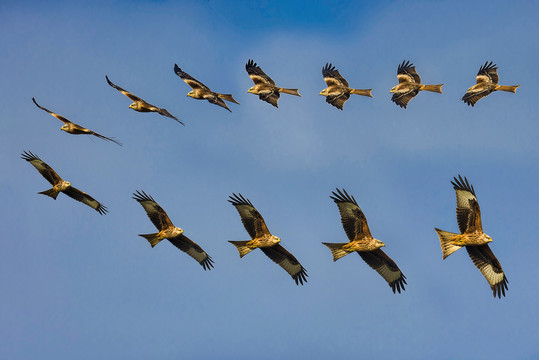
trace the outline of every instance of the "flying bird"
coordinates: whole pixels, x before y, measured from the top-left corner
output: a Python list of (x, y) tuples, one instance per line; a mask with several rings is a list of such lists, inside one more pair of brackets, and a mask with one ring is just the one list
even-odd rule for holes
[(487, 244), (493, 240), (490, 236), (485, 234), (482, 229), (480, 208), (473, 188), (465, 177), (463, 178), (459, 175), (458, 179), (455, 177), (451, 182), (456, 192), (457, 205), (456, 209), (456, 213), (460, 234), (452, 233), (435, 228), (440, 240), (442, 250), (444, 259), (462, 247), (465, 246), (470, 257), (475, 265), (481, 272), (488, 282), (493, 292), (494, 297), (501, 298), (501, 295), (505, 296), (505, 292), (508, 288), (508, 281), (499, 262)]
[(490, 94), (494, 91), (502, 91), (515, 93), (517, 88), (521, 85), (511, 86), (506, 86), (498, 85), (499, 78), (497, 72), (497, 65), (487, 61), (485, 64), (480, 67), (476, 77), (476, 85), (470, 87), (462, 98), (463, 101), (468, 105), (474, 106), (480, 99)]
[(173, 225), (167, 214), (153, 198), (142, 191), (137, 191), (133, 195), (133, 199), (140, 203), (146, 212), (148, 217), (159, 231), (158, 233), (146, 234), (138, 234), (149, 242), (152, 248), (164, 239), (168, 239), (173, 245), (193, 258), (202, 266), (204, 270), (211, 270), (213, 267), (213, 260), (199, 245), (191, 240), (183, 234), (184, 230)]
[(206, 100), (211, 103), (222, 107), (226, 109), (231, 112), (231, 111), (223, 100), (239, 104), (233, 97), (231, 94), (221, 94), (213, 91), (201, 82), (197, 80), (188, 74), (183, 71), (175, 63), (174, 70), (177, 75), (193, 89), (186, 95), (195, 99)]
[(408, 61), (403, 61), (398, 67), (397, 76), (399, 84), (393, 87), (390, 91), (393, 95), (391, 100), (401, 107), (406, 108), (409, 101), (417, 95), (419, 91), (427, 91), (439, 93), (441, 94), (443, 84), (435, 85), (425, 85), (421, 84), (421, 80), (415, 69), (414, 65)]
[(244, 241), (228, 241), (237, 247), (241, 258), (256, 248), (260, 248), (269, 258), (280, 266), (289, 273), (297, 285), (307, 282), (307, 274), (305, 269), (294, 256), (279, 244), (281, 240), (280, 238), (271, 234), (268, 229), (263, 218), (249, 200), (245, 198), (240, 194), (233, 194), (228, 201), (235, 206), (241, 218), (243, 224), (250, 236), (252, 240)]
[(350, 94), (355, 94), (365, 96), (372, 97), (371, 93), (372, 89), (354, 89), (350, 88), (348, 83), (335, 68), (332, 64), (326, 63), (322, 70), (323, 77), (328, 87), (320, 92), (320, 95), (326, 96), (326, 102), (336, 107), (342, 111), (344, 103), (350, 98)]
[(368, 226), (366, 217), (358, 205), (354, 197), (349, 195), (344, 188), (342, 191), (337, 188), (330, 197), (338, 206), (341, 217), (341, 222), (346, 234), (349, 239), (349, 243), (321, 243), (328, 247), (332, 253), (334, 262), (352, 252), (356, 251), (366, 263), (383, 277), (392, 289), (395, 294), (396, 290), (400, 293), (405, 290), (406, 277), (393, 260), (380, 249), (380, 248), (386, 245), (381, 241), (372, 237)]
[(46, 180), (54, 186), (51, 189), (37, 193), (48, 196), (56, 200), (59, 193), (62, 192), (70, 197), (91, 207), (96, 210), (99, 214), (103, 215), (107, 213), (108, 211), (107, 207), (97, 201), (89, 195), (71, 186), (71, 183), (63, 180), (51, 167), (31, 152), (24, 151), (21, 158), (29, 162), (33, 165)]
[(122, 146), (122, 144), (118, 141), (113, 138), (107, 137), (97, 133), (91, 130), (74, 123), (64, 117), (49, 110), (41, 106), (36, 102), (35, 98), (31, 98), (36, 106), (41, 109), (63, 122), (64, 124), (60, 129), (68, 133), (77, 135), (81, 134), (92, 135), (105, 140), (110, 141)]
[(301, 97), (297, 89), (289, 89), (277, 87), (272, 79), (267, 75), (264, 72), (251, 58), (246, 64), (246, 70), (249, 76), (253, 81), (255, 85), (248, 90), (248, 92), (259, 96), (260, 99), (267, 102), (276, 107), (278, 107), (278, 101), (281, 93), (293, 95)]
[(157, 107), (147, 102), (133, 94), (116, 85), (109, 80), (108, 76), (105, 77), (109, 85), (123, 94), (134, 102), (128, 106), (135, 111), (142, 112), (156, 112), (163, 116), (171, 118), (183, 125), (185, 124), (177, 118), (168, 112), (166, 109)]

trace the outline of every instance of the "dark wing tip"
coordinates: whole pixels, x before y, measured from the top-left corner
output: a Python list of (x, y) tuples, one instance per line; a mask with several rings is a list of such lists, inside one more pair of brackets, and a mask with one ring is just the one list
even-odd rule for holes
[(506, 296), (505, 291), (508, 290), (508, 280), (504, 274), (503, 280), (497, 284), (496, 284), (490, 287), (493, 291), (493, 295), (495, 299), (496, 297), (501, 298), (502, 294), (504, 297)]
[(414, 66), (414, 64), (409, 61), (405, 60), (403, 60), (403, 62), (398, 66), (398, 70), (397, 72), (398, 74), (407, 69), (415, 67)]
[(256, 67), (258, 65), (253, 61), (255, 60), (249, 59), (245, 66), (248, 71), (252, 68)]
[(38, 160), (42, 161), (40, 158), (31, 152), (29, 151), (25, 151), (21, 154), (21, 158), (27, 161)]
[(400, 295), (401, 291), (405, 291), (405, 285), (407, 285), (406, 278), (406, 277), (401, 271), (401, 275), (400, 278), (393, 282), (394, 283), (389, 284), (392, 289), (393, 293), (396, 293), (396, 290)]
[(302, 285), (304, 285), (304, 283), (307, 283), (307, 279), (308, 275), (305, 268), (304, 269), (302, 265), (301, 268), (301, 270), (293, 276), (292, 277), (298, 286), (301, 284)]
[(107, 82), (110, 86), (114, 86), (114, 85), (110, 80), (106, 74), (105, 78), (106, 77)]
[(492, 69), (496, 70), (497, 69), (497, 65), (492, 63), (494, 62), (492, 61), (488, 62), (490, 61), (487, 60), (484, 65), (481, 66), (478, 72), (478, 75), (482, 74), (483, 72), (487, 72), (487, 71)]
[(133, 193), (133, 199), (139, 202), (146, 201), (150, 201), (157, 202), (152, 198), (154, 197), (147, 195), (142, 189), (141, 191), (137, 190), (135, 191), (137, 192)]
[(234, 205), (234, 206), (245, 205), (253, 206), (254, 208), (253, 204), (240, 193), (237, 194), (233, 193), (233, 196), (229, 196), (230, 199), (228, 201)]
[(475, 196), (476, 195), (474, 190), (473, 185), (469, 184), (469, 183), (466, 177), (463, 178), (459, 173), (458, 178), (454, 176), (454, 181), (451, 181), (452, 186), (453, 184), (454, 190), (459, 190), (468, 191), (474, 195)]
[(212, 270), (210, 269), (214, 267), (214, 262), (211, 257), (207, 254), (206, 255), (207, 257), (200, 263), (204, 270)]
[(324, 76), (327, 72), (335, 71), (335, 67), (330, 63), (325, 63), (327, 64), (323, 67), (322, 72)]
[(100, 203), (99, 204), (99, 205), (96, 210), (101, 215), (106, 215), (109, 211), (107, 207)]
[(349, 195), (345, 189), (343, 187), (342, 191), (338, 188), (336, 188), (337, 193), (334, 191), (332, 191), (333, 196), (330, 195), (330, 198), (336, 203), (350, 202), (358, 206), (359, 206), (356, 201), (354, 197), (354, 196)]

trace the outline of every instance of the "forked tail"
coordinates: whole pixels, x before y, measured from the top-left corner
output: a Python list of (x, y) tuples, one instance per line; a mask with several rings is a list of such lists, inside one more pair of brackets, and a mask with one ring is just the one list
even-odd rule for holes
[(244, 256), (250, 252), (255, 249), (255, 248), (247, 246), (245, 245), (251, 241), (230, 241), (229, 239), (229, 242), (236, 246), (239, 252), (240, 256), (240, 258)]
[(495, 89), (496, 90), (510, 92), (515, 93), (517, 88), (521, 85), (511, 86), (507, 86), (497, 85)]
[(238, 104), (241, 104), (235, 100), (232, 95), (233, 94), (217, 94), (217, 96), (221, 99)]
[(283, 93), (297, 96), (301, 97), (301, 96), (298, 91), (298, 89), (294, 89), (278, 88), (278, 91), (281, 93)]
[(420, 89), (421, 90), (433, 92), (440, 93), (440, 94), (442, 93), (442, 89), (441, 89), (444, 84), (440, 84), (438, 85), (422, 85)]
[(38, 194), (42, 194), (50, 197), (54, 199), (56, 199), (59, 193), (59, 191), (57, 191), (52, 188), (51, 189), (44, 191), (38, 193)]
[(450, 255), (459, 249), (463, 247), (458, 245), (453, 244), (453, 241), (459, 234), (449, 232), (445, 231), (435, 228), (435, 230), (437, 233), (439, 237), (443, 254), (443, 259), (447, 258)]
[(351, 94), (355, 94), (364, 96), (373, 97), (371, 93), (372, 91), (372, 89), (351, 89)]
[(146, 239), (150, 244), (152, 248), (158, 244), (162, 239), (159, 239), (157, 235), (158, 235), (158, 233), (155, 233), (151, 234), (140, 234), (138, 235)]
[(321, 242), (330, 249), (333, 256), (333, 260), (334, 262), (350, 253), (352, 251), (349, 251), (342, 248), (349, 243), (329, 243)]

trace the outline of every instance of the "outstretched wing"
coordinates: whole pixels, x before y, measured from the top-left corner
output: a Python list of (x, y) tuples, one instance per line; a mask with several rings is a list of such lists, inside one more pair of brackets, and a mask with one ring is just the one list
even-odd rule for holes
[(133, 198), (140, 203), (146, 212), (148, 216), (152, 222), (159, 231), (170, 228), (174, 226), (167, 214), (152, 197), (148, 195), (143, 191), (138, 191), (137, 189), (136, 193), (133, 193)]
[(401, 294), (401, 289), (405, 291), (406, 277), (391, 258), (381, 250), (377, 249), (378, 250), (367, 252), (357, 252), (367, 264), (381, 275), (388, 283), (394, 293), (397, 291)]
[(67, 124), (72, 122), (70, 121), (64, 117), (49, 110), (41, 106), (36, 102), (35, 98), (32, 98), (32, 100), (37, 107), (47, 112), (51, 115), (58, 119), (64, 123)]
[(240, 192), (237, 196), (234, 192), (233, 196), (229, 196), (230, 198), (228, 201), (234, 205), (240, 215), (243, 224), (252, 239), (266, 235), (269, 235), (270, 233), (261, 214), (259, 213), (249, 200), (243, 197)]
[(97, 201), (92, 197), (84, 192), (77, 189), (73, 187), (70, 187), (62, 192), (66, 194), (66, 195), (93, 208), (102, 215), (106, 214), (108, 211), (107, 207)]
[(343, 106), (346, 101), (350, 99), (350, 94), (348, 93), (344, 93), (338, 96), (327, 96), (326, 98), (326, 102), (336, 107), (341, 110), (343, 110)]
[(477, 74), (476, 79), (477, 84), (482, 83), (492, 83), (497, 84), (499, 80), (499, 78), (497, 72), (497, 65), (495, 64), (491, 61), (490, 60), (490, 64), (487, 60), (484, 65), (481, 66)]
[(62, 181), (60, 177), (49, 165), (44, 162), (38, 157), (29, 151), (25, 151), (21, 154), (21, 158), (31, 163), (39, 172), (50, 184), (54, 185)]
[(211, 270), (213, 267), (213, 261), (211, 257), (196, 243), (191, 240), (187, 237), (182, 234), (177, 237), (167, 239), (175, 246), (182, 251), (186, 253), (193, 258), (206, 270)]
[(274, 85), (275, 85), (275, 82), (267, 75), (264, 72), (251, 58), (246, 64), (245, 68), (249, 76), (253, 81), (256, 84), (264, 83), (268, 83)]
[(478, 231), (482, 231), (480, 208), (472, 185), (470, 185), (466, 177), (462, 178), (460, 174), (457, 180), (456, 176), (451, 182), (456, 192), (457, 205), (456, 212), (458, 225), (461, 233)]
[(401, 83), (404, 82), (421, 83), (421, 81), (420, 77), (417, 73), (413, 64), (408, 61), (404, 61), (398, 66), (397, 75), (400, 84)]
[(348, 83), (335, 68), (331, 63), (325, 63), (327, 64), (323, 67), (322, 72), (324, 79), (328, 87), (330, 86), (337, 85), (342, 86), (349, 87)]
[(275, 107), (279, 108), (278, 107), (278, 101), (280, 97), (280, 93), (276, 91), (266, 95), (260, 94), (259, 95), (259, 99), (269, 103)]
[(333, 195), (329, 197), (337, 204), (340, 212), (342, 225), (350, 241), (361, 239), (365, 237), (372, 237), (367, 222), (367, 220), (357, 203), (354, 197), (348, 194), (344, 188), (342, 191), (337, 188), (337, 192), (332, 191)]
[(464, 96), (462, 98), (463, 101), (468, 105), (473, 107), (479, 100), (483, 98), (492, 93), (492, 89), (488, 87), (480, 87), (482, 88), (474, 89), (468, 89)]
[(182, 70), (176, 63), (174, 66), (174, 70), (177, 75), (192, 88), (195, 89), (202, 89), (206, 90), (211, 91), (209, 88), (202, 83), (183, 71)]
[(419, 91), (418, 89), (414, 89), (404, 93), (394, 93), (391, 100), (401, 107), (406, 108), (409, 101), (417, 95)]
[(480, 246), (466, 246), (468, 253), (474, 264), (482, 273), (488, 282), (493, 292), (493, 296), (501, 299), (501, 295), (505, 296), (505, 290), (508, 290), (508, 281), (499, 262), (488, 245), (488, 243)]
[(109, 80), (108, 76), (106, 76), (106, 79), (109, 85), (117, 90), (129, 98), (133, 101), (144, 101), (144, 100), (118, 86), (113, 83)]
[(302, 284), (307, 282), (306, 276), (307, 278), (308, 276), (305, 269), (294, 256), (283, 247), (279, 243), (275, 245), (270, 247), (264, 247), (260, 248), (269, 258), (280, 266), (291, 275), (297, 285)]

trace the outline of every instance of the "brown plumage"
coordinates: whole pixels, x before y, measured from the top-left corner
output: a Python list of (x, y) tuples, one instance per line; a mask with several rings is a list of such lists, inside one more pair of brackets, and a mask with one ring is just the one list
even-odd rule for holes
[(473, 107), (479, 100), (495, 91), (502, 91), (515, 93), (517, 88), (521, 85), (511, 86), (506, 86), (498, 85), (499, 78), (497, 72), (497, 65), (487, 61), (485, 64), (480, 67), (476, 77), (476, 84), (468, 89), (462, 99), (466, 104)]
[(193, 90), (188, 93), (187, 96), (197, 99), (202, 100), (206, 100), (211, 103), (222, 107), (226, 109), (231, 112), (231, 111), (223, 100), (239, 104), (233, 97), (231, 94), (222, 94), (215, 92), (211, 91), (211, 89), (185, 72), (175, 64), (174, 69), (175, 73), (186, 83), (190, 86)]
[(463, 178), (459, 175), (458, 180), (456, 177), (451, 182), (456, 192), (457, 206), (456, 210), (457, 218), (460, 234), (452, 233), (435, 228), (438, 235), (439, 236), (444, 259), (462, 247), (465, 246), (475, 266), (479, 269), (486, 279), (492, 289), (494, 297), (498, 297), (505, 296), (505, 292), (508, 288), (508, 281), (499, 262), (489, 247), (487, 243), (492, 242), (492, 238), (484, 233), (482, 228), (480, 207), (473, 188), (465, 177)]
[(435, 85), (425, 85), (421, 84), (421, 79), (415, 69), (414, 65), (408, 61), (404, 61), (398, 66), (397, 75), (399, 84), (393, 87), (390, 91), (393, 95), (391, 100), (401, 107), (406, 108), (409, 101), (417, 95), (421, 91), (427, 91), (441, 93), (443, 84)]
[(405, 290), (406, 278), (395, 262), (380, 249), (386, 244), (372, 237), (368, 226), (366, 217), (358, 205), (354, 197), (349, 195), (344, 188), (342, 191), (337, 188), (330, 198), (337, 204), (341, 217), (341, 222), (346, 234), (349, 239), (349, 243), (322, 243), (331, 250), (334, 262), (352, 252), (356, 251), (368, 265), (380, 274), (389, 285), (394, 293), (397, 291), (400, 293)]
[(328, 87), (320, 92), (320, 95), (326, 96), (326, 102), (336, 107), (342, 111), (344, 103), (350, 98), (350, 94), (355, 94), (365, 96), (372, 97), (371, 93), (372, 89), (354, 89), (350, 88), (348, 83), (344, 77), (343, 78), (337, 69), (331, 64), (327, 63), (322, 70), (323, 77)]
[(241, 218), (243, 224), (246, 230), (249, 234), (252, 240), (244, 241), (228, 241), (236, 246), (240, 254), (240, 258), (256, 248), (260, 248), (269, 258), (280, 266), (289, 273), (297, 285), (307, 282), (307, 272), (295, 257), (283, 247), (279, 244), (280, 238), (271, 234), (268, 229), (263, 218), (249, 200), (245, 198), (240, 194), (233, 194), (228, 201), (236, 208)]
[(107, 83), (112, 87), (120, 92), (126, 96), (134, 102), (128, 106), (135, 111), (142, 112), (156, 112), (163, 116), (171, 118), (183, 125), (186, 125), (177, 118), (168, 112), (166, 109), (157, 107), (147, 102), (135, 95), (127, 91), (113, 83), (109, 79), (107, 75), (106, 77)]
[(140, 203), (146, 212), (148, 217), (159, 231), (158, 233), (148, 234), (138, 234), (149, 242), (152, 248), (162, 240), (167, 239), (175, 246), (182, 251), (186, 253), (198, 262), (202, 266), (204, 270), (211, 270), (213, 267), (213, 260), (198, 244), (191, 240), (183, 234), (183, 229), (177, 227), (172, 223), (167, 214), (152, 197), (148, 195), (143, 191), (137, 191), (133, 195), (133, 199)]
[(39, 172), (53, 187), (50, 189), (39, 193), (50, 197), (56, 199), (59, 193), (62, 192), (70, 197), (91, 207), (96, 210), (99, 214), (103, 215), (107, 213), (108, 211), (107, 207), (97, 201), (89, 195), (71, 186), (71, 183), (63, 180), (52, 168), (38, 157), (29, 151), (26, 151), (22, 154), (21, 158), (27, 161), (35, 167)]
[(281, 93), (293, 95), (301, 97), (297, 89), (289, 89), (277, 87), (272, 79), (267, 75), (264, 72), (251, 58), (246, 64), (245, 68), (249, 76), (253, 81), (255, 85), (248, 90), (248, 92), (259, 96), (260, 99), (267, 102), (276, 107), (278, 107), (278, 101)]
[(81, 134), (92, 135), (105, 140), (110, 141), (122, 146), (122, 144), (118, 141), (113, 138), (107, 137), (97, 133), (91, 130), (74, 123), (64, 117), (49, 110), (41, 106), (36, 102), (35, 98), (32, 98), (32, 100), (37, 107), (45, 111), (56, 118), (65, 124), (60, 129), (71, 134), (77, 135)]

